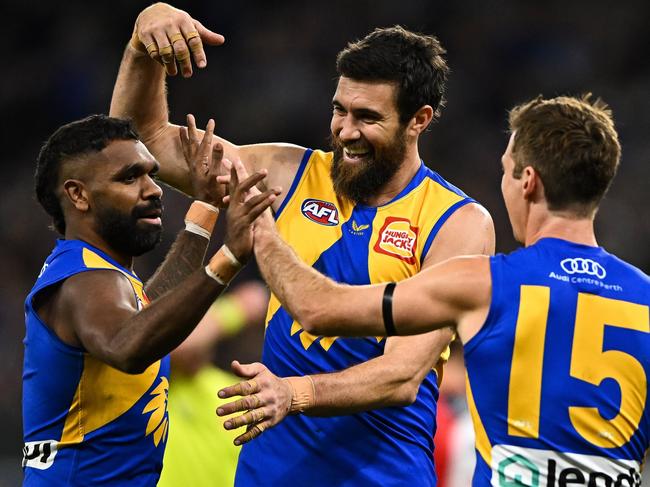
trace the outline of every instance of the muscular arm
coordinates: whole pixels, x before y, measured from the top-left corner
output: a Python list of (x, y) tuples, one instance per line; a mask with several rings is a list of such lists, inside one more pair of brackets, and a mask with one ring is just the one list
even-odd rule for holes
[(354, 413), (384, 407), (410, 405), (415, 401), (420, 385), (428, 373), (436, 364), (441, 354), (453, 337), (453, 332), (448, 328), (416, 337), (398, 337), (388, 338), (383, 355), (341, 371), (328, 374), (317, 374), (311, 376), (314, 383), (315, 399), (313, 406), (306, 410), (305, 414), (319, 416), (328, 416)]
[(164, 261), (157, 269), (146, 285), (147, 296), (153, 300), (157, 298), (175, 287), (179, 283), (202, 265), (204, 261), (205, 255), (209, 242), (207, 238), (182, 230), (177, 237), (170, 250), (165, 257)]
[[(411, 337), (388, 337), (383, 355), (338, 373), (314, 375), (316, 403), (306, 414), (341, 414), (380, 407), (408, 405), (414, 402), (421, 382), (434, 365), (453, 337), (452, 328), (446, 328), (433, 331), (429, 328), (420, 331), (429, 333)], [(455, 255), (485, 253), (494, 254), (494, 230), (490, 216), (483, 208), (476, 205), (467, 205), (456, 212), (445, 224), (437, 236), (424, 262), (424, 269)], [(368, 336), (384, 334), (380, 329), (379, 333), (364, 334)], [(405, 310), (419, 309), (405, 305)], [(381, 301), (375, 301), (377, 307)]]
[[(187, 166), (184, 159), (178, 135), (178, 126), (170, 123), (167, 104), (164, 68), (146, 54), (135, 50), (130, 44), (126, 47), (112, 95), (110, 116), (132, 119), (145, 145), (161, 164), (159, 176), (162, 181), (188, 194), (193, 196)], [(250, 173), (264, 169), (268, 169), (267, 187), (276, 187), (289, 188), (305, 150), (301, 147), (289, 144), (274, 143), (239, 146), (215, 135), (214, 140), (223, 146), (225, 157), (231, 160), (241, 159)], [(164, 24), (169, 18), (160, 15), (149, 19), (150, 31), (170, 29)], [(277, 209), (283, 200), (281, 196), (274, 203), (273, 208)], [(174, 9), (176, 15), (186, 16), (193, 21), (185, 12)], [(182, 22), (174, 16), (170, 22)], [(179, 31), (180, 27), (170, 27)]]
[[(316, 402), (306, 414), (341, 414), (380, 407), (408, 405), (415, 401), (420, 384), (426, 375), (437, 362), (439, 357), (453, 337), (453, 331), (449, 328), (430, 332), (425, 334), (412, 337), (388, 337), (383, 355), (369, 361), (340, 372), (311, 376), (314, 381)], [(494, 252), (494, 233), (490, 215), (477, 205), (467, 205), (456, 212), (445, 224), (437, 236), (423, 266), (429, 267), (454, 255)], [(375, 306), (380, 308), (382, 300), (374, 300)], [(261, 265), (262, 273), (266, 277), (265, 266)], [(348, 308), (349, 314), (357, 314)], [(384, 334), (380, 332), (365, 336)], [(350, 285), (345, 290), (354, 290)]]
[[(227, 258), (218, 256), (209, 263), (211, 278), (201, 266), (191, 273), (188, 266), (200, 264), (199, 254), (204, 252), (206, 243), (199, 243), (191, 236), (181, 234), (181, 240), (186, 238), (194, 244), (194, 262), (187, 262), (179, 266), (169, 258), (151, 287), (161, 296), (144, 309), (138, 310), (134, 289), (128, 278), (117, 270), (96, 270), (80, 273), (67, 278), (39, 307), (39, 315), (64, 342), (84, 349), (99, 360), (127, 373), (139, 373), (178, 346), (189, 334), (224, 287), (217, 276), (231, 276), (236, 269)], [(226, 241), (238, 260), (245, 263), (252, 251), (252, 238), (250, 227), (253, 220), (268, 208), (275, 197), (275, 192), (270, 190), (230, 209), (227, 225)], [(257, 173), (240, 183), (234, 178), (229, 188), (233, 201), (238, 201), (265, 175)], [(163, 294), (164, 288), (175, 283), (175, 287)], [(180, 252), (182, 244), (174, 250)]]
[[(450, 306), (432, 317), (441, 319), (434, 328), (429, 319), (421, 319), (434, 306), (426, 301), (432, 294), (431, 289), (422, 289), (412, 284), (407, 292), (399, 292), (400, 305), (394, 314), (399, 331), (403, 321), (415, 320), (412, 315), (420, 316), (414, 327), (406, 326), (407, 333), (429, 333), (411, 337), (392, 337), (388, 339), (383, 355), (340, 372), (311, 375), (314, 386), (314, 402), (304, 413), (313, 415), (334, 415), (351, 413), (380, 407), (409, 405), (415, 400), (421, 382), (452, 338), (455, 321), (448, 318)], [(301, 262), (275, 231), (267, 219), (255, 227), (255, 252), (262, 273), (272, 290), (296, 320), (308, 331), (315, 334), (369, 336), (385, 334), (380, 302), (385, 285), (351, 286), (338, 284)], [(408, 282), (426, 282), (425, 275), (432, 273), (431, 266), (454, 255), (494, 253), (494, 229), (489, 213), (477, 205), (467, 205), (456, 212), (445, 224), (438, 235), (425, 262), (426, 269), (417, 276), (399, 285), (398, 289)], [(242, 376), (254, 378), (257, 389), (245, 387), (246, 382), (226, 389), (223, 397), (241, 394), (249, 396), (221, 408), (220, 415), (252, 408), (258, 402), (250, 399), (251, 394), (258, 396), (264, 405), (269, 404), (263, 411), (265, 421), (238, 438), (240, 442), (248, 441), (279, 421), (286, 415), (287, 385), (259, 364)], [(226, 422), (228, 429), (259, 421), (259, 414), (252, 411)], [(312, 293), (320, 297), (315, 304), (301, 298)], [(424, 291), (428, 292), (414, 301), (408, 299)]]
[(158, 299), (142, 310), (138, 312), (131, 284), (125, 276), (117, 271), (101, 270), (80, 273), (67, 279), (55, 295), (44, 319), (66, 342), (83, 348), (90, 354), (116, 368), (128, 373), (140, 373), (156, 360), (161, 358), (179, 345), (190, 332), (224, 287), (206, 275), (202, 268), (192, 273), (184, 282), (165, 295), (164, 299)]
[[(417, 275), (399, 284), (395, 290), (393, 312), (399, 334), (416, 334), (443, 327), (455, 325), (465, 310), (479, 303), (489, 302), (490, 291), (489, 270), (484, 257), (457, 259), (437, 265), (441, 261), (457, 255), (494, 253), (494, 233), (492, 221), (488, 214), (477, 205), (472, 204), (459, 209), (443, 226), (425, 262), (426, 268)], [(256, 227), (256, 254), (262, 274), (273, 291), (289, 312), (309, 333), (321, 335), (366, 336), (385, 334), (381, 305), (385, 285), (353, 286), (336, 283), (302, 263), (266, 221)], [(304, 295), (321, 296), (317, 301), (300, 299)], [(482, 276), (473, 276), (475, 270)], [(416, 317), (421, 317), (417, 322), (412, 322)]]

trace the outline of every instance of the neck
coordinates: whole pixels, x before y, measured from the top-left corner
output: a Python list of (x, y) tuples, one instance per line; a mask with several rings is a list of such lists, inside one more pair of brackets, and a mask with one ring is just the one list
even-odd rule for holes
[(64, 236), (66, 240), (74, 239), (83, 241), (101, 250), (112, 258), (122, 266), (130, 270), (133, 270), (133, 257), (129, 255), (125, 255), (115, 250), (102, 238), (95, 232), (87, 228), (76, 228), (72, 225), (68, 225)]
[(412, 148), (407, 151), (400, 167), (393, 177), (383, 186), (378, 190), (376, 194), (363, 203), (369, 206), (376, 207), (387, 203), (397, 196), (409, 183), (418, 171), (421, 164), (421, 161), (416, 144)]
[(567, 212), (548, 212), (544, 215), (531, 215), (526, 229), (526, 233), (524, 242), (526, 247), (532, 245), (542, 238), (556, 238), (580, 244), (592, 246), (598, 246), (594, 231), (594, 215), (586, 217), (579, 217)]

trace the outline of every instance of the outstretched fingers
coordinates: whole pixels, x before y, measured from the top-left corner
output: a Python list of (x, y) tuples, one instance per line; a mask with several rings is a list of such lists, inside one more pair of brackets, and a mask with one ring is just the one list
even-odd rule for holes
[[(252, 395), (249, 395), (228, 403), (221, 405), (217, 408), (217, 416), (226, 416), (237, 412), (246, 411), (259, 408), (263, 405), (262, 401), (257, 393)], [(227, 428), (229, 429), (230, 424)]]
[(223, 399), (238, 396), (248, 396), (256, 393), (260, 391), (259, 385), (257, 383), (254, 379), (250, 379), (252, 380), (243, 381), (228, 387), (223, 388), (218, 392), (218, 396)]
[(271, 420), (267, 420), (252, 426), (243, 434), (234, 439), (234, 444), (238, 446), (248, 442), (252, 440), (262, 434), (262, 432), (272, 426)]
[(204, 44), (217, 46), (223, 44), (224, 40), (223, 36), (206, 28), (199, 21), (194, 19), (186, 12), (163, 3), (157, 3), (146, 8), (141, 12), (136, 21), (133, 46), (140, 51), (146, 50), (149, 56), (164, 66), (168, 75), (177, 75), (179, 68), (185, 78), (193, 75), (192, 64), (192, 59), (198, 68), (204, 68), (207, 64), (207, 59), (204, 49)]
[(262, 421), (270, 417), (271, 416), (270, 411), (265, 408), (261, 407), (260, 408), (249, 410), (243, 414), (229, 419), (224, 422), (224, 429), (229, 430), (236, 429), (243, 426), (253, 425)]
[(179, 126), (179, 136), (184, 157), (186, 161), (190, 161), (192, 157), (193, 149), (190, 142), (188, 132), (188, 128), (184, 126)]
[(207, 124), (205, 132), (198, 149), (198, 156), (195, 160), (195, 165), (201, 163), (202, 167), (196, 167), (197, 170), (202, 169), (204, 174), (207, 174), (210, 169), (210, 165), (212, 152), (213, 138), (215, 123), (213, 119), (210, 119)]
[(197, 145), (199, 140), (198, 131), (196, 126), (196, 122), (195, 118), (193, 114), (187, 114), (186, 118), (187, 126), (187, 131), (189, 140), (193, 145)]
[(271, 188), (271, 189), (252, 197), (244, 204), (248, 222), (251, 223), (257, 219), (263, 212), (273, 204), (280, 192), (279, 188)]

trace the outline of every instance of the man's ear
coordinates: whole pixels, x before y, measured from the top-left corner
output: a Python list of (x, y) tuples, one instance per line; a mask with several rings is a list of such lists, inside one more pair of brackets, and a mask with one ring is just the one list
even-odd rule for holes
[(67, 179), (63, 185), (63, 192), (68, 201), (78, 210), (84, 212), (88, 211), (89, 207), (88, 198), (88, 193), (87, 189), (82, 181), (75, 179)]
[(432, 121), (434, 112), (432, 107), (429, 105), (425, 105), (418, 109), (410, 121), (407, 131), (409, 132), (409, 135), (416, 136), (425, 131), (431, 122)]
[(536, 200), (544, 194), (542, 181), (538, 172), (531, 166), (527, 166), (523, 169), (521, 177), (522, 181), (521, 185), (524, 198), (527, 200)]

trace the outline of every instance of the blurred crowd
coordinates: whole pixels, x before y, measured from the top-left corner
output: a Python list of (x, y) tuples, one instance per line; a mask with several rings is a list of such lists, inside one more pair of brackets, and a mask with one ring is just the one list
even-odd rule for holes
[[(623, 149), (622, 167), (596, 221), (601, 245), (649, 273), (650, 269), (650, 228), (645, 198), (650, 176), (650, 46), (650, 4), (640, 0), (613, 2), (548, 0), (544, 2), (374, 0), (314, 2), (283, 1), (272, 4), (258, 0), (245, 2), (181, 2), (176, 4), (227, 38), (225, 46), (207, 49), (208, 67), (189, 80), (172, 78), (169, 83), (171, 120), (182, 123), (186, 113), (193, 112), (201, 125), (214, 116), (219, 134), (235, 142), (284, 141), (326, 149), (335, 76), (334, 56), (349, 41), (363, 36), (374, 27), (400, 24), (411, 29), (437, 35), (447, 50), (452, 72), (442, 117), (421, 140), (421, 154), (427, 164), (481, 203), (492, 213), (497, 229), (497, 251), (509, 251), (515, 247), (499, 192), (500, 158), (506, 144), (506, 110), (514, 104), (540, 94), (547, 96), (593, 92), (612, 106)], [(0, 282), (0, 429), (5, 434), (0, 446), (0, 485), (10, 485), (19, 473), (21, 442), (20, 381), (22, 363), (23, 301), (57, 235), (48, 228), (49, 221), (33, 199), (32, 178), (36, 155), (44, 139), (58, 126), (91, 113), (107, 112), (121, 54), (131, 34), (134, 19), (147, 2), (119, 0), (92, 2), (26, 2), (2, 2), (4, 67), (0, 80), (0, 108), (2, 115), (2, 190), (0, 194), (0, 268), (4, 277)], [(161, 259), (181, 225), (188, 203), (184, 196), (167, 189), (165, 196), (165, 232), (163, 245), (137, 262), (137, 272), (146, 279)], [(227, 339), (218, 346), (214, 358), (223, 367), (232, 359), (253, 360), (260, 356), (263, 325), (248, 328), (236, 339)], [(241, 279), (255, 278), (255, 269), (250, 269)]]

